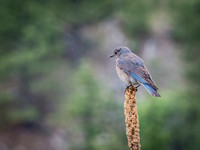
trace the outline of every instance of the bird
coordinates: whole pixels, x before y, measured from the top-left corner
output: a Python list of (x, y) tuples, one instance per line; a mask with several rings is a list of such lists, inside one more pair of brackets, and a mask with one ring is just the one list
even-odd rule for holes
[(110, 58), (114, 57), (116, 61), (116, 70), (119, 77), (123, 82), (125, 82), (127, 87), (133, 86), (137, 88), (136, 89), (141, 85), (143, 85), (149, 93), (153, 96), (157, 97), (161, 97), (159, 93), (156, 91), (158, 91), (158, 87), (155, 84), (150, 74), (145, 65), (143, 60), (140, 57), (133, 53), (131, 51), (128, 47), (122, 46), (118, 46), (120, 47), (115, 48), (113, 54), (108, 57)]

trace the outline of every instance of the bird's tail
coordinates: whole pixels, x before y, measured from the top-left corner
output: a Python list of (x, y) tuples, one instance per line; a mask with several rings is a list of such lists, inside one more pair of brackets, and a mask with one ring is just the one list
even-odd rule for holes
[(143, 84), (144, 86), (151, 95), (157, 97), (162, 97), (158, 94), (157, 89), (154, 88), (147, 84)]

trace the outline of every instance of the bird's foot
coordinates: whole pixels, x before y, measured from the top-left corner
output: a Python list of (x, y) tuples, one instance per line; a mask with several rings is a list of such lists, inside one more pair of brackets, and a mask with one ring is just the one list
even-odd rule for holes
[(129, 89), (131, 90), (132, 88), (132, 84), (128, 85), (127, 85), (125, 89), (124, 93), (126, 93), (126, 90)]
[(136, 91), (138, 91), (138, 87), (140, 87), (140, 84), (135, 87), (136, 89)]
[(125, 93), (127, 89), (133, 90), (133, 88), (135, 88), (137, 93), (138, 89), (138, 86), (139, 88), (140, 84), (136, 86), (135, 86), (131, 84), (127, 86), (125, 90)]
[(140, 87), (140, 86), (140, 84), (135, 87), (136, 88)]
[(127, 88), (132, 89), (132, 84), (131, 84), (126, 87)]

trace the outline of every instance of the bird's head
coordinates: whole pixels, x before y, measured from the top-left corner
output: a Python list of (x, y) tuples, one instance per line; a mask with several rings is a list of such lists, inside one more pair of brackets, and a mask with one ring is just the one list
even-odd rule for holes
[(109, 58), (113, 58), (112, 57), (118, 58), (122, 56), (123, 55), (128, 54), (126, 53), (131, 53), (130, 49), (128, 47), (122, 46), (120, 46), (116, 48), (115, 49), (113, 53)]

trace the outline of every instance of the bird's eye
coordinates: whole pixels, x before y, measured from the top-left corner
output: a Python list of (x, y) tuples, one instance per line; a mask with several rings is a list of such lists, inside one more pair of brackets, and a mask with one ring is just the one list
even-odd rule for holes
[(117, 54), (117, 52), (114, 53)]

